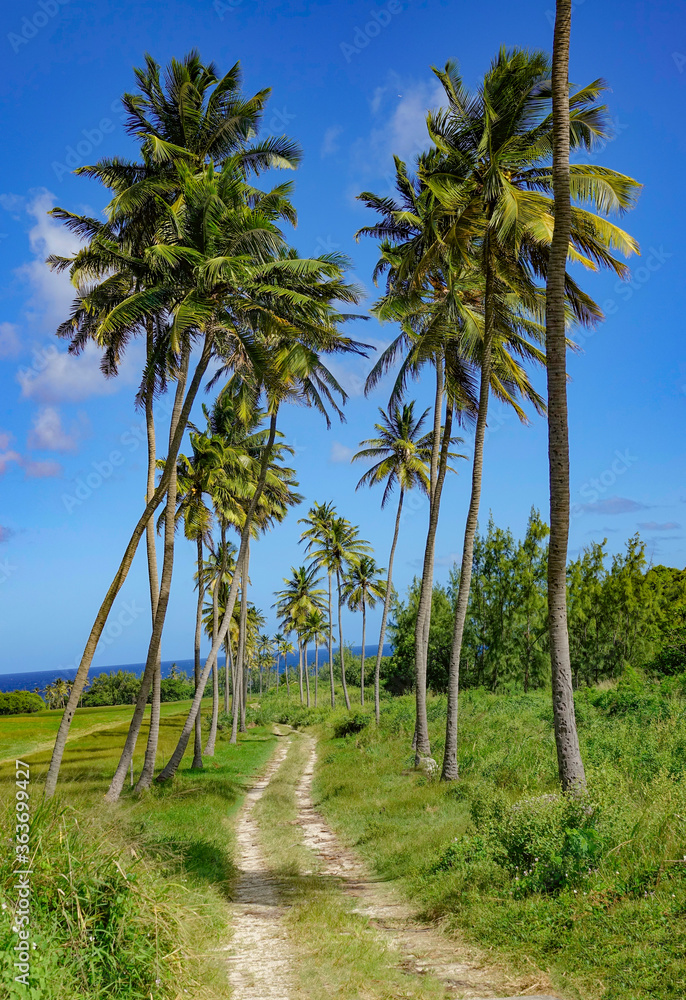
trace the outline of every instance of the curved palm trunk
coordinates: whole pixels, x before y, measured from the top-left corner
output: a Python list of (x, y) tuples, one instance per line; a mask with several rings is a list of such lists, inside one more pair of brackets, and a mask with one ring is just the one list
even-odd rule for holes
[[(209, 737), (205, 749), (205, 756), (214, 756), (215, 750), (218, 720), (219, 702), (219, 680), (218, 665), (216, 662), (212, 669), (213, 692), (212, 715)], [(215, 585), (213, 589), (213, 628), (212, 635), (213, 643), (215, 642), (218, 634), (218, 595), (221, 578), (223, 580), (224, 567), (224, 557), (219, 574), (219, 578), (215, 580)]]
[(287, 700), (290, 700), (290, 688), (289, 673), (288, 656), (287, 652), (284, 656), (284, 666), (286, 683), (287, 693)]
[[(196, 693), (176, 747), (168, 763), (155, 780), (161, 783), (174, 775), (183, 757), (194, 723), (195, 715), (199, 710), (202, 693), (213, 664), (229, 630), (235, 604), (239, 578), (238, 570), (234, 574), (227, 599), (227, 603), (217, 639), (213, 644), (203, 670), (200, 689)], [(248, 546), (253, 515), (263, 491), (276, 433), (277, 421), (277, 411), (271, 414), (269, 433), (263, 455), (257, 484), (246, 513), (245, 523), (241, 532), (241, 541), (236, 562), (238, 567), (242, 565)]]
[(432, 603), (435, 538), (438, 524), (442, 488), (446, 473), (452, 426), (452, 404), (448, 403), (446, 407), (445, 423), (436, 481), (430, 507), (429, 527), (427, 537), (415, 635), (416, 679), (416, 720), (415, 739), (416, 765), (419, 766), (422, 757), (430, 755), (426, 701), (428, 645)]
[[(230, 742), (235, 744), (237, 740), (237, 734), (239, 730), (243, 692), (242, 675), (243, 677), (245, 650), (245, 632), (239, 625), (239, 631), (234, 680), (232, 727)], [(241, 571), (241, 601), (239, 623), (247, 612), (247, 589), (245, 585), (247, 577), (247, 570), (243, 564)]]
[(240, 674), (241, 690), (240, 719), (240, 732), (246, 732), (246, 715), (249, 671), (246, 654), (247, 648), (247, 594), (249, 582), (250, 539), (248, 536), (248, 542), (246, 546), (245, 559), (245, 576), (244, 580), (246, 600), (245, 601), (245, 606), (241, 605), (241, 619), (239, 624), (239, 628), (242, 632), (244, 637), (243, 642), (243, 660), (242, 669)]
[(306, 640), (303, 645), (303, 656), (305, 676), (306, 686), (306, 706), (310, 708), (310, 690), (309, 669), (307, 653), (308, 655), (308, 644)]
[[(161, 695), (161, 649), (159, 650), (153, 674), (150, 725), (143, 767), (135, 788), (138, 793), (150, 787), (153, 779), (159, 736), (159, 730)], [(150, 501), (155, 491), (156, 449), (156, 441), (152, 392), (147, 390), (145, 402), (147, 449), (147, 478), (146, 503)], [(153, 628), (159, 594), (159, 583), (154, 523), (151, 518), (146, 526), (146, 542), (152, 621)], [(147, 356), (150, 357), (152, 352), (152, 327), (148, 324), (147, 339)]]
[(233, 653), (230, 638), (227, 634), (224, 644), (225, 654), (226, 676), (225, 703), (225, 713), (229, 713), (229, 687), (231, 684), (231, 691), (235, 692), (235, 667), (233, 659)]
[(363, 596), (362, 605), (362, 615), (363, 619), (362, 632), (361, 668), (361, 690), (360, 694), (362, 707), (365, 703), (365, 676), (364, 672), (365, 662), (365, 648), (366, 626), (366, 604)]
[(335, 686), (333, 660), (333, 629), (332, 606), (332, 574), (330, 570), (328, 573), (328, 604), (329, 622), (328, 645), (329, 670), (330, 680), (330, 695), (331, 707), (335, 708)]
[(54, 795), (71, 722), (87, 679), (91, 663), (114, 602), (126, 579), (140, 540), (150, 519), (165, 497), (181, 444), (191, 409), (210, 359), (213, 337), (209, 332), (205, 339), (203, 350), (184, 400), (178, 412), (178, 384), (172, 420), (172, 424), (175, 428), (164, 471), (153, 496), (146, 506), (132, 534), (119, 567), (98, 612), (87, 641), (55, 741), (46, 780), (45, 795), (49, 798)]
[(132, 718), (120, 759), (105, 797), (105, 802), (114, 803), (119, 799), (133, 755), (140, 729), (155, 668), (159, 655), (162, 635), (171, 586), (173, 567), (176, 518), (177, 482), (175, 462), (174, 469), (170, 477), (165, 512), (164, 551), (159, 597), (145, 668)]
[(340, 570), (336, 571), (337, 582), (338, 604), (339, 649), (341, 668), (341, 675), (344, 698), (347, 710), (350, 711), (351, 706), (347, 688), (345, 670), (345, 662), (342, 627), (342, 607)]
[(449, 671), (445, 750), (441, 778), (445, 780), (456, 780), (459, 775), (457, 759), (457, 738), (460, 662), (462, 642), (468, 607), (472, 572), (474, 539), (478, 524), (483, 465), (483, 451), (487, 421), (491, 374), (493, 327), (493, 277), (490, 259), (487, 249), (484, 312), (484, 339), (481, 363), (479, 407), (475, 432), (471, 493), (464, 537), (459, 587), (456, 608)]
[(566, 380), (565, 275), (571, 225), (569, 154), (569, 93), (568, 72), (572, 0), (557, 0), (552, 70), (553, 128), (553, 185), (555, 204), (555, 217), (546, 284), (546, 339), (548, 406), (550, 503), (550, 531), (548, 573), (548, 616), (551, 659), (554, 723), (560, 780), (563, 790), (583, 790), (587, 785), (580, 751), (574, 710), (567, 616), (566, 570), (570, 509), (568, 421)]
[[(196, 543), (197, 549), (198, 600), (197, 598), (194, 645), (194, 680), (196, 692), (198, 687), (201, 673), (200, 649), (202, 632), (202, 612), (204, 593), (204, 588), (202, 584), (203, 554), (203, 546), (202, 537), (198, 536)], [(194, 754), (191, 768), (203, 768), (202, 753), (202, 737), (201, 714), (199, 710), (195, 720), (194, 743)], [(213, 667), (213, 673), (216, 673), (216, 667)]]
[(280, 659), (280, 653), (281, 652), (277, 651), (275, 668), (276, 667), (275, 683), (276, 693), (278, 696), (279, 688), (279, 681)]
[(404, 496), (404, 492), (401, 488), (393, 538), (389, 558), (386, 593), (384, 601), (381, 626), (375, 667), (374, 684), (375, 715), (377, 727), (380, 720), (380, 667), (383, 654), (383, 649), (388, 613), (390, 607), (392, 584), (392, 575), (394, 556), (399, 534), (399, 530)]

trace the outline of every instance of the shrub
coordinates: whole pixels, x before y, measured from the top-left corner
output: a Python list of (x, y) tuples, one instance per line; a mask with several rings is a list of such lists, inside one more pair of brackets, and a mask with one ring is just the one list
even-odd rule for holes
[(10, 715), (30, 713), (44, 710), (46, 707), (44, 701), (37, 693), (19, 690), (11, 692), (0, 692), (0, 715)]
[(358, 710), (348, 715), (334, 724), (333, 730), (335, 738), (340, 738), (359, 733), (369, 725), (371, 717), (368, 713)]

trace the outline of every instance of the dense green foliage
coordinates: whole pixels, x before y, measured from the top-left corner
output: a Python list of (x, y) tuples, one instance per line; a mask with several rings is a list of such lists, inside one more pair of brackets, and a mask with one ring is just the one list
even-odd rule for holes
[[(646, 568), (645, 546), (636, 535), (627, 542), (625, 553), (613, 556), (608, 568), (604, 543), (594, 543), (568, 566), (568, 592), (570, 651), (576, 687), (620, 677), (626, 665), (664, 675), (686, 672), (686, 572), (662, 566)], [(548, 530), (537, 511), (532, 510), (524, 540), (516, 543), (510, 531), (497, 528), (490, 519), (486, 533), (475, 538), (472, 582), (463, 645), (460, 683), (462, 688), (484, 686), (495, 692), (514, 685), (526, 691), (547, 684), (549, 668), (546, 587)], [(420, 586), (415, 579), (404, 601), (395, 599), (389, 630), (394, 652), (384, 678), (387, 689), (395, 694), (411, 690), (414, 682), (414, 630)], [(428, 666), (428, 687), (438, 692), (446, 690), (455, 605), (459, 584), (459, 569), (454, 566), (447, 587), (435, 585), (433, 594)]]
[[(83, 695), (81, 700), (83, 707), (135, 704), (140, 686), (140, 676), (134, 672), (120, 670), (115, 673), (102, 673), (95, 677)], [(194, 693), (194, 682), (184, 671), (178, 671), (173, 664), (169, 676), (160, 681), (160, 700), (165, 703), (192, 698)], [(150, 702), (152, 695), (150, 694), (147, 701)]]
[[(557, 990), (587, 1000), (679, 1000), (686, 994), (686, 773), (685, 696), (684, 684), (671, 678), (651, 683), (629, 673), (616, 685), (583, 688), (575, 696), (580, 739), (589, 778), (589, 795), (581, 800), (560, 796), (549, 693), (495, 695), (483, 690), (466, 690), (461, 701), (459, 755), (461, 779), (456, 785), (430, 780), (412, 768), (413, 701), (408, 697), (382, 701), (381, 729), (371, 724), (340, 739), (333, 734), (343, 730), (336, 719), (325, 721), (317, 780), (318, 801), (330, 821), (366, 856), (380, 878), (400, 878), (409, 896), (429, 917), (447, 921), (480, 945), (509, 953), (514, 966), (532, 963), (551, 974)], [(428, 702), (432, 742), (440, 758), (445, 701), (437, 697)]]
[(0, 692), (0, 715), (12, 715), (37, 712), (45, 709), (45, 703), (39, 694), (22, 690), (17, 690), (10, 692)]

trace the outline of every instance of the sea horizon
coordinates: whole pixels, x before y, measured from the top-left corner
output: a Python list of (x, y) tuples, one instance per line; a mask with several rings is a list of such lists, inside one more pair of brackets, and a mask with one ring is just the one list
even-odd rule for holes
[[(76, 667), (62, 668), (40, 671), (16, 671), (0, 674), (0, 692), (19, 690), (33, 691), (37, 688), (42, 692), (50, 684), (59, 678), (66, 680), (73, 680), (77, 671)], [(93, 678), (103, 674), (116, 673), (120, 671), (130, 672), (140, 676), (145, 668), (145, 662), (95, 667), (91, 666), (88, 677)], [(166, 660), (161, 663), (163, 678), (169, 676), (174, 665), (179, 673), (184, 672), (192, 676), (194, 668), (194, 657), (181, 659)], [(376, 657), (378, 644), (365, 644), (365, 658)], [(319, 662), (320, 666), (328, 662), (328, 652), (326, 647), (319, 647)], [(290, 667), (299, 665), (297, 653), (288, 654), (287, 660)], [(308, 651), (308, 663), (314, 666), (315, 652), (311, 647)], [(384, 655), (391, 655), (392, 649), (390, 644), (384, 642)], [(352, 646), (354, 655), (360, 655), (362, 646)], [(225, 661), (223, 655), (219, 659), (220, 668), (224, 667)], [(203, 664), (207, 653), (200, 658)], [(334, 646), (332, 651), (337, 652), (338, 647)], [(280, 668), (283, 672), (283, 656)]]

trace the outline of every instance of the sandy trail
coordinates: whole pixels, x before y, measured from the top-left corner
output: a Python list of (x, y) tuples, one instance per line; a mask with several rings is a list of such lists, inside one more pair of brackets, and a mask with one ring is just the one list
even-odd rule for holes
[(321, 875), (340, 879), (342, 889), (356, 900), (355, 911), (367, 917), (372, 925), (386, 940), (387, 945), (398, 953), (398, 963), (409, 973), (421, 974), (430, 972), (446, 985), (446, 997), (458, 999), (497, 998), (504, 1000), (504, 994), (512, 1000), (557, 1000), (550, 994), (541, 992), (551, 988), (547, 978), (535, 975), (513, 978), (502, 968), (476, 958), (473, 950), (442, 934), (432, 926), (418, 923), (413, 917), (412, 910), (389, 884), (372, 880), (359, 859), (344, 847), (314, 808), (312, 800), (312, 783), (316, 759), (316, 742), (310, 736), (302, 736), (311, 744), (308, 760), (297, 789), (298, 821), (303, 830), (305, 845), (321, 858)]
[(288, 941), (282, 923), (286, 908), (280, 901), (277, 881), (272, 877), (260, 846), (259, 829), (253, 814), (255, 805), (286, 756), (290, 740), (286, 737), (280, 743), (263, 776), (249, 791), (237, 820), (237, 865), (240, 871), (236, 886), (236, 896), (232, 906), (233, 938), (227, 949), (228, 976), (231, 987), (231, 1000), (288, 1000), (295, 995), (291, 973)]

